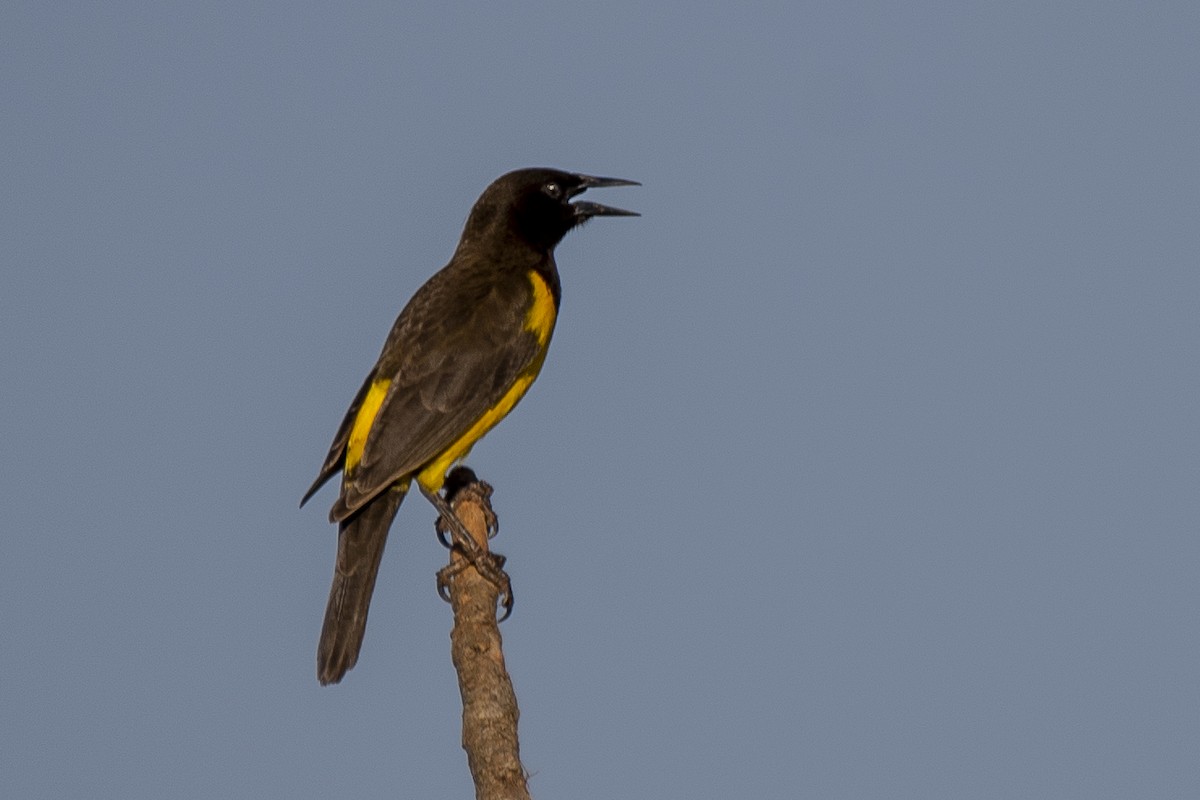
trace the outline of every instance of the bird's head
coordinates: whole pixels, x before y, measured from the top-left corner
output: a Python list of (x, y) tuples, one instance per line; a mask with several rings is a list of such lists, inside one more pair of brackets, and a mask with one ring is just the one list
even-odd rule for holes
[(527, 168), (505, 174), (492, 183), (477, 201), (468, 219), (464, 240), (487, 231), (494, 233), (503, 228), (538, 250), (551, 251), (571, 229), (596, 216), (640, 216), (635, 212), (586, 201), (570, 202), (589, 188), (641, 185), (637, 181), (590, 176), (546, 168)]

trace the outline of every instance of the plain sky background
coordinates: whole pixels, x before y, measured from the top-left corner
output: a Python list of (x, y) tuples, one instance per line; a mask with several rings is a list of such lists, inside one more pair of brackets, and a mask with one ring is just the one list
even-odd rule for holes
[(641, 180), (644, 187), (593, 192), (594, 199), (642, 211), (641, 219), (597, 219), (559, 246), (564, 305), (543, 377), (515, 413), (477, 447), (469, 463), (492, 484), (518, 605), (502, 632), (521, 707), (521, 747), (536, 798), (1200, 798), (1200, 3), (674, 3), (5, 3), (0, 11), (0, 377), (0, 795), (7, 798), (471, 797), (459, 735), (460, 702), (448, 652), (449, 610), (434, 593), (434, 572), (444, 561), (425, 501), (410, 497), (391, 533), (360, 664), (337, 688), (317, 686), (314, 654), (335, 551), (329, 488), (298, 510), (342, 415), (405, 300), (450, 255), (469, 207), (490, 180), (514, 167), (544, 165)]

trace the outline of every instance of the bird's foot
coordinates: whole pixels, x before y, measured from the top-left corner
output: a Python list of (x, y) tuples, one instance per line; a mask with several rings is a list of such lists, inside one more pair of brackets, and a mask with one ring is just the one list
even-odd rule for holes
[(514, 603), (511, 580), (503, 568), (506, 560), (504, 556), (497, 553), (483, 552), (477, 554), (478, 560), (472, 561), (464, 552), (464, 557), (442, 568), (437, 574), (437, 590), (440, 597), (447, 602), (451, 602), (450, 588), (456, 576), (469, 566), (474, 567), (481, 576), (498, 588), (500, 594), (498, 600), (503, 611), (498, 621), (502, 622), (510, 616)]
[[(457, 466), (448, 474), (444, 486), (445, 498), (444, 502), (446, 506), (463, 492), (468, 492), (476, 496), (478, 506), (483, 513), (487, 536), (489, 540), (498, 534), (499, 521), (489, 501), (493, 490), (489, 484), (478, 480), (473, 470), (464, 466)], [(445, 548), (451, 549), (454, 543), (450, 524), (441, 503), (430, 498), (430, 494), (422, 489), (423, 494), (433, 502), (440, 512), (435, 528), (438, 539)]]
[[(463, 557), (460, 561), (449, 565), (437, 573), (437, 588), (440, 597), (450, 602), (449, 590), (454, 577), (469, 565), (474, 567), (481, 576), (498, 588), (500, 594), (499, 601), (503, 610), (500, 621), (507, 619), (511, 614), (514, 602), (511, 580), (503, 568), (506, 560), (504, 556), (490, 552), (476, 542), (445, 498), (438, 493), (429, 491), (421, 486), (421, 491), (440, 513), (435, 526), (438, 538), (443, 545), (459, 553)], [(494, 536), (498, 527), (498, 521), (487, 500), (491, 493), (491, 486), (474, 480), (474, 474), (470, 473), (471, 482), (455, 486), (447, 485), (447, 493), (451, 498), (464, 491), (477, 493), (482, 501), (476, 505), (482, 509), (488, 538)]]
[[(435, 529), (438, 540), (446, 549), (452, 549), (455, 543), (451, 526), (444, 515), (439, 515), (435, 525)], [(482, 504), (482, 510), (484, 514), (488, 540), (494, 538), (498, 533), (498, 517), (489, 504)], [(479, 484), (486, 489), (489, 496), (492, 488), (486, 484)]]

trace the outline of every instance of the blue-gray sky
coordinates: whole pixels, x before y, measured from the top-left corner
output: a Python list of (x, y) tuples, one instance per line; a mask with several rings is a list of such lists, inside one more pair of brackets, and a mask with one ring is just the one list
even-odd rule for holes
[(314, 656), (336, 539), (324, 516), (333, 491), (297, 510), (342, 414), (406, 298), (449, 257), (470, 204), (491, 179), (515, 166), (549, 165), (643, 181), (596, 198), (643, 212), (641, 219), (596, 220), (558, 248), (565, 302), (542, 380), (469, 461), (493, 485), (518, 605), (502, 632), (521, 707), (522, 750), (536, 797), (1107, 798), (1200, 796), (1200, 412), (1200, 6), (1194, 3), (585, 4), (7, 3), (0, 12), (0, 481), (6, 524), (0, 547), (0, 794), (14, 798), (470, 797), (445, 607), (433, 590), (442, 559), (427, 503), (411, 497), (391, 534), (360, 665), (335, 689), (316, 686)]

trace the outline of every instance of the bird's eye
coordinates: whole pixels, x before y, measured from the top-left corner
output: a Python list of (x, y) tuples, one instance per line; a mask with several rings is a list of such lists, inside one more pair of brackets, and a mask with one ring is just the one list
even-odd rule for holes
[(557, 182), (551, 181), (544, 185), (543, 190), (547, 195), (554, 199), (561, 199), (562, 195), (562, 188)]

